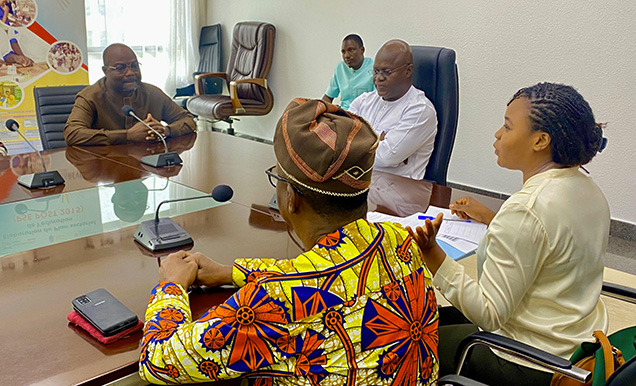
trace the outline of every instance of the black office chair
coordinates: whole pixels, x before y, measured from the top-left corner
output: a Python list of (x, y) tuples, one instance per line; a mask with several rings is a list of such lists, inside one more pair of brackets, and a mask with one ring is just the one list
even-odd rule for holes
[(480, 382), (472, 380), (468, 378), (458, 375), (453, 374), (451, 375), (447, 375), (443, 377), (438, 380), (438, 386), (489, 386)]
[(459, 83), (455, 51), (449, 48), (425, 46), (411, 46), (413, 57), (414, 66), (412, 78), (413, 85), (417, 88), (424, 91), (427, 97), (434, 105), (437, 113), (438, 129), (432, 154), (426, 169), (424, 179), (432, 181), (440, 185), (446, 185), (448, 167), (454, 143), (457, 128), (459, 108)]
[[(464, 339), (458, 349), (457, 374), (445, 376), (439, 379), (439, 386), (476, 386), (481, 385), (475, 381), (460, 375), (462, 367), (472, 348), (477, 345), (482, 345), (499, 350), (518, 358), (584, 383), (592, 379), (592, 373), (574, 366), (570, 361), (509, 338), (488, 332), (480, 331)], [(607, 379), (604, 386), (613, 386), (636, 385), (636, 354), (621, 366)], [(633, 303), (636, 302), (636, 289), (610, 283), (603, 283), (603, 294)], [(636, 340), (634, 344), (636, 350)]]
[(44, 150), (65, 147), (66, 147), (63, 131), (67, 120), (73, 107), (76, 94), (87, 86), (85, 85), (75, 85), (71, 86), (41, 87), (35, 87), (33, 91), (38, 129), (40, 134), (42, 145)]
[(621, 386), (633, 384), (636, 384), (636, 356), (626, 362), (613, 373), (607, 380), (605, 386)]
[[(222, 55), (221, 24), (214, 24), (216, 25), (206, 26), (201, 29), (199, 44), (199, 62), (197, 70), (193, 74), (193, 76), (204, 73), (215, 72), (220, 72), (222, 67), (221, 61)], [(195, 87), (193, 83), (187, 86), (177, 89), (173, 100), (183, 108), (185, 109), (189, 97), (195, 95)], [(205, 79), (204, 88), (206, 94), (221, 94), (223, 90), (223, 80), (216, 78)]]

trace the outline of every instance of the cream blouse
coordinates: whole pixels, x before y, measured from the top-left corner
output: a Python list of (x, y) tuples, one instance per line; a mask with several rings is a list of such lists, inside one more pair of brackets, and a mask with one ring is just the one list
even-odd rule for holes
[(607, 200), (597, 185), (576, 168), (552, 169), (529, 178), (520, 190), (507, 200), (493, 219), (477, 250), (478, 264), (478, 282), (466, 275), (463, 266), (447, 257), (434, 277), (433, 283), (448, 300), (470, 320), (482, 329), (506, 336), (568, 359), (581, 342), (592, 340), (592, 331), (598, 330), (608, 331), (608, 314), (600, 295), (603, 280), (604, 256), (609, 235), (610, 215)]

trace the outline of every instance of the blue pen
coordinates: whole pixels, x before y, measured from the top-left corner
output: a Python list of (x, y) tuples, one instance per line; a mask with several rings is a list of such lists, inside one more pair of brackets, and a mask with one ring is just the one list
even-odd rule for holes
[[(432, 216), (420, 215), (418, 217), (419, 220), (424, 220), (428, 219), (432, 221), (436, 218)], [(452, 219), (444, 218), (443, 221), (451, 221), (462, 222), (466, 222), (470, 223), (471, 222), (470, 220), (456, 219)]]

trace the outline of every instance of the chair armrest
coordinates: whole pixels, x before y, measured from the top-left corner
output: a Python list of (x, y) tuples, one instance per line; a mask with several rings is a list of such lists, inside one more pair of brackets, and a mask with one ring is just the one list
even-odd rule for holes
[(223, 72), (217, 72), (215, 73), (202, 73), (196, 74), (194, 75), (195, 85), (195, 91), (196, 95), (203, 95), (204, 93), (203, 82), (204, 79), (212, 77), (220, 78), (226, 81), (227, 83), (227, 74)]
[(245, 111), (238, 97), (236, 90), (236, 86), (239, 84), (246, 84), (244, 83), (255, 84), (263, 88), (267, 88), (267, 79), (261, 78), (249, 78), (247, 79), (243, 79), (232, 81), (230, 82), (229, 89), (230, 97), (235, 114), (236, 113), (244, 113)]
[(438, 385), (441, 386), (488, 386), (482, 383), (465, 377), (460, 375), (451, 374), (443, 377), (438, 380)]
[(480, 331), (471, 335), (463, 340), (457, 350), (462, 354), (458, 363), (457, 374), (460, 374), (464, 362), (471, 348), (477, 345), (483, 345), (490, 347), (528, 362), (545, 368), (583, 383), (587, 382), (592, 376), (591, 372), (582, 369), (572, 365), (570, 361), (528, 345), (500, 335), (484, 331)]
[(194, 95), (194, 84), (191, 84), (184, 87), (176, 88), (176, 92), (174, 96), (172, 98), (174, 99), (180, 97), (189, 97), (193, 95)]
[(632, 303), (636, 303), (636, 289), (613, 283), (603, 282), (602, 291), (604, 295), (620, 299)]

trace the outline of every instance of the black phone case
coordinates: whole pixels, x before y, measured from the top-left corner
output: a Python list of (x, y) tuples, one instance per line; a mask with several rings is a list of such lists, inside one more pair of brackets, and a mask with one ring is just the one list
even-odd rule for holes
[(131, 327), (138, 323), (138, 317), (129, 309), (106, 290), (101, 288), (84, 295), (80, 296), (72, 300), (73, 308), (104, 335), (106, 337), (114, 335)]

